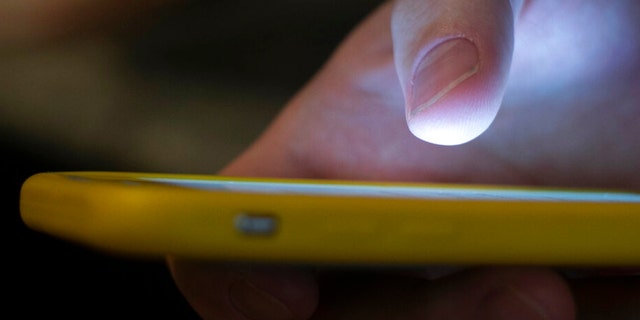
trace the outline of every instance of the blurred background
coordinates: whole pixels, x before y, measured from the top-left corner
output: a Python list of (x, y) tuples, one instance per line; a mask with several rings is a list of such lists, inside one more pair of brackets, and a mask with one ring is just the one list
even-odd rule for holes
[(27, 229), (20, 220), (18, 206), (20, 185), (29, 175), (44, 171), (78, 170), (144, 171), (180, 173), (215, 173), (256, 138), (285, 103), (316, 71), (350, 30), (380, 2), (371, 0), (329, 1), (325, 0), (221, 1), (143, 0), (134, 3), (105, 0), (3, 0), (0, 4), (0, 146), (2, 153), (3, 225), (9, 235), (4, 258), (9, 311), (19, 312), (21, 318), (61, 316), (67, 318), (197, 318), (177, 290), (163, 261), (141, 261), (108, 256)]

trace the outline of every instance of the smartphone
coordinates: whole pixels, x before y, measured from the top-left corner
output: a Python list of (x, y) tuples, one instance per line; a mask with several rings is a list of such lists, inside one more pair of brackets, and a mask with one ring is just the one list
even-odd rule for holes
[(640, 194), (615, 190), (554, 189), (508, 186), (373, 182), (326, 180), (246, 178), (220, 176), (119, 172), (46, 172), (31, 176), (23, 184), (20, 197), (20, 215), (28, 227), (105, 253), (144, 258), (180, 257), (215, 261), (358, 265), (497, 264), (619, 266), (640, 266)]

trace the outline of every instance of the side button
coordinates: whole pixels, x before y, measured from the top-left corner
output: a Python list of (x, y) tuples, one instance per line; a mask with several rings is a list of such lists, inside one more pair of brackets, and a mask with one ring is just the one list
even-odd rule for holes
[(234, 220), (234, 224), (237, 231), (245, 235), (254, 236), (274, 236), (278, 229), (278, 219), (274, 215), (265, 213), (253, 213), (244, 212), (237, 214)]

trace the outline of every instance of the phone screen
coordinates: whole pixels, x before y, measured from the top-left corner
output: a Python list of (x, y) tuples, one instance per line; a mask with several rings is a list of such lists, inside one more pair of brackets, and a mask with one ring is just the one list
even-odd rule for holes
[(420, 186), (364, 185), (321, 183), (271, 182), (249, 181), (209, 180), (200, 180), (161, 178), (143, 178), (147, 181), (184, 187), (211, 190), (225, 190), (237, 192), (252, 193), (295, 194), (316, 195), (378, 197), (402, 198), (491, 200), (536, 201), (565, 201), (598, 202), (635, 202), (640, 203), (640, 194), (617, 192), (607, 192), (585, 191), (495, 188), (426, 187)]

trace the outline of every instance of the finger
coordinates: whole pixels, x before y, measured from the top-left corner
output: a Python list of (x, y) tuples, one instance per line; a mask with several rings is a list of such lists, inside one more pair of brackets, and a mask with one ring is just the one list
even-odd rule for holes
[(555, 273), (547, 269), (525, 268), (496, 268), (462, 272), (436, 281), (429, 281), (412, 277), (399, 278), (395, 276), (383, 277), (377, 275), (363, 278), (360, 274), (346, 274), (339, 277), (333, 277), (321, 282), (321, 303), (315, 316), (315, 320), (334, 319), (369, 319), (401, 319), (405, 320), (420, 319), (436, 320), (441, 319), (523, 319), (543, 319), (550, 320), (573, 319), (575, 313), (570, 292), (565, 282)]
[(193, 308), (205, 319), (245, 320), (308, 319), (315, 309), (317, 302), (317, 289), (315, 279), (311, 272), (301, 269), (254, 266), (250, 267), (225, 265), (200, 262), (193, 262), (169, 259), (169, 266), (177, 286)]
[(413, 134), (421, 139), (435, 144), (456, 145), (470, 141), (486, 130), (494, 119), (500, 106), (510, 66), (513, 49), (513, 29), (515, 12), (520, 10), (522, 0), (490, 0), (478, 1), (456, 0), (402, 0), (397, 2), (392, 15), (392, 33), (396, 67), (405, 97), (407, 123)]

